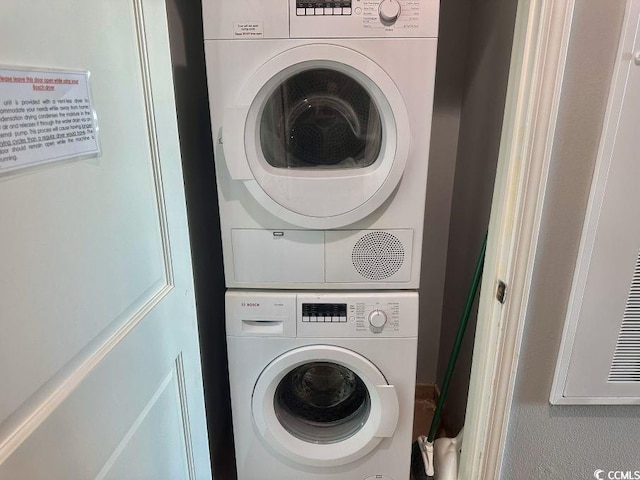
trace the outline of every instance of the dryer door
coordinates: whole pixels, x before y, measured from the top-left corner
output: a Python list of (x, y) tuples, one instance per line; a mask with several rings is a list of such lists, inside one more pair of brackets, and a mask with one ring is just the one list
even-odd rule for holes
[(252, 397), (252, 410), (254, 422), (266, 445), (289, 460), (305, 465), (329, 467), (347, 464), (361, 458), (378, 445), (383, 438), (392, 436), (397, 425), (399, 409), (395, 387), (388, 384), (381, 372), (368, 360), (354, 352), (340, 347), (325, 345), (315, 345), (294, 349), (278, 357), (265, 368), (258, 379)]
[(407, 111), (402, 97), (395, 84), (382, 68), (365, 56), (348, 48), (332, 45), (316, 44), (293, 48), (282, 53), (263, 65), (243, 88), (234, 106), (225, 111), (223, 130), (224, 156), (232, 178), (245, 181), (250, 192), (264, 207), (280, 218), (295, 225), (316, 229), (336, 228), (353, 223), (369, 215), (391, 195), (402, 176), (410, 148), (410, 131)]

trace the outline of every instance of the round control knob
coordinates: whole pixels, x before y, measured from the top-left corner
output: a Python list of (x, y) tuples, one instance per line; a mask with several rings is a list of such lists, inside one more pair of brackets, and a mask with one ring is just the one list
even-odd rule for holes
[(387, 322), (387, 317), (384, 311), (380, 310), (373, 310), (369, 315), (368, 319), (371, 326), (375, 329), (381, 330)]
[(400, 3), (396, 0), (383, 0), (379, 5), (379, 16), (382, 23), (387, 26), (393, 25), (399, 17), (401, 9)]

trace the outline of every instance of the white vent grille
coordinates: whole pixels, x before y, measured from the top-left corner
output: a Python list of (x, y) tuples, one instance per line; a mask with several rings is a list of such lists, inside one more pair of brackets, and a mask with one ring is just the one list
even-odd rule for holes
[(623, 321), (618, 338), (612, 366), (608, 378), (609, 382), (640, 382), (640, 255), (639, 253), (624, 314)]
[(383, 280), (388, 278), (397, 273), (404, 263), (405, 253), (402, 242), (395, 236), (387, 232), (381, 231), (374, 231), (365, 235), (358, 240), (354, 246), (352, 252), (352, 261), (355, 268), (360, 275), (370, 280)]

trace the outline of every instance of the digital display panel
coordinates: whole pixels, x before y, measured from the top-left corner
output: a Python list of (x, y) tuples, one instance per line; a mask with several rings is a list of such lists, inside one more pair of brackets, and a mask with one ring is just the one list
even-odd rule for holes
[(302, 303), (302, 314), (304, 322), (325, 322), (338, 323), (347, 321), (347, 304), (325, 303)]
[(322, 0), (310, 0), (305, 1), (296, 1), (296, 8), (351, 8), (352, 4), (352, 0), (336, 0), (332, 1)]

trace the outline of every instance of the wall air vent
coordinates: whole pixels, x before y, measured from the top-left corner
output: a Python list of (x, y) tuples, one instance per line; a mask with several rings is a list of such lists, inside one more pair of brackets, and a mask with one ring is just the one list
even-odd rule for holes
[(640, 48), (640, 0), (628, 2), (627, 14), (620, 42), (599, 151), (594, 172), (563, 334), (550, 400), (554, 404), (640, 404), (640, 166), (637, 153), (640, 95), (640, 69), (631, 58)]
[(639, 253), (634, 273), (629, 295), (627, 301), (621, 329), (618, 338), (612, 365), (608, 378), (609, 382), (640, 382), (640, 255)]

